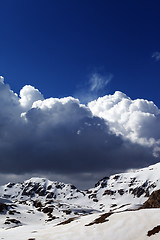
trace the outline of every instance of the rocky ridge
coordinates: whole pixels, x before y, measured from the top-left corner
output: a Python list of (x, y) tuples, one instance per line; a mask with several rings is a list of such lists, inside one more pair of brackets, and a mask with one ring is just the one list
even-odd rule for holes
[[(155, 198), (154, 194), (159, 192), (152, 193), (160, 188), (160, 163), (159, 163), (152, 166), (138, 170), (125, 173), (117, 174), (102, 179), (95, 184), (95, 187), (84, 191), (78, 190), (74, 185), (58, 182), (54, 182), (44, 178), (32, 178), (21, 183), (9, 183), (0, 187), (0, 214), (4, 216), (3, 221), (1, 224), (3, 228), (16, 226), (20, 226), (25, 224), (29, 224), (31, 220), (45, 224), (50, 223), (58, 224), (82, 216), (94, 213), (119, 212), (134, 209), (139, 209), (143, 204), (145, 202), (146, 206), (154, 207), (153, 201), (147, 202), (151, 198)], [(159, 202), (159, 197), (157, 201)]]

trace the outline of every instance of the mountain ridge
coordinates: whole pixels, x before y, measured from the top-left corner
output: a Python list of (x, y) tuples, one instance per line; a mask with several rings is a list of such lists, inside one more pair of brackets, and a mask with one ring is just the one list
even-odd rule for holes
[[(0, 186), (0, 212), (1, 218), (0, 223), (1, 229), (8, 230), (17, 227), (31, 226), (31, 222), (36, 227), (44, 226), (49, 228), (50, 224), (56, 226), (63, 226), (67, 224), (71, 225), (83, 218), (90, 220), (84, 224), (87, 227), (100, 223), (106, 224), (110, 219), (115, 218), (111, 215), (122, 214), (128, 211), (144, 211), (143, 206), (154, 194), (154, 193), (160, 189), (160, 163), (137, 170), (129, 172), (111, 175), (110, 177), (105, 177), (97, 182), (94, 187), (87, 190), (79, 190), (73, 185), (55, 181), (51, 181), (45, 178), (34, 177), (20, 183), (10, 183)], [(152, 199), (153, 208), (155, 206)]]

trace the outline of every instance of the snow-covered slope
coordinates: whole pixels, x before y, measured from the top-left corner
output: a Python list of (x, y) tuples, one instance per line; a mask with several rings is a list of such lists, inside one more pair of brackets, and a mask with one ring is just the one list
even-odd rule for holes
[[(125, 224), (132, 224), (135, 229), (134, 222), (139, 221), (137, 218), (143, 220), (143, 224), (139, 228), (140, 234), (153, 229), (152, 226), (145, 223), (147, 221), (145, 217), (148, 213), (149, 218), (153, 219), (153, 225), (158, 224), (158, 218), (159, 210), (149, 210), (143, 209), (135, 211), (146, 201), (153, 191), (160, 189), (160, 162), (152, 166), (138, 170), (114, 175), (104, 178), (95, 184), (94, 188), (84, 191), (80, 191), (74, 185), (50, 181), (44, 178), (32, 178), (22, 183), (9, 183), (0, 187), (0, 237), (7, 240), (11, 239), (15, 240), (22, 239), (21, 231), (26, 232), (26, 237), (31, 238), (29, 233), (35, 233), (36, 239), (77, 239), (82, 239), (83, 236), (75, 234), (82, 228), (81, 232), (88, 235), (88, 239), (98, 239), (96, 235), (101, 233), (101, 239), (105, 239), (102, 234), (110, 234), (119, 223), (119, 231), (124, 232), (126, 228), (120, 229)], [(138, 238), (136, 233), (132, 235), (139, 239), (148, 239), (147, 235), (143, 238)], [(13, 234), (15, 227), (17, 236), (13, 239)], [(98, 224), (94, 223), (94, 219), (98, 219)], [(53, 237), (52, 231), (58, 235)], [(113, 234), (111, 239), (116, 239), (116, 233), (114, 238)], [(62, 229), (66, 234), (61, 235)], [(75, 237), (71, 238), (71, 233)], [(124, 239), (133, 239), (129, 237)], [(154, 211), (155, 215), (152, 217)], [(127, 220), (129, 216), (130, 220)]]
[(0, 186), (0, 197), (8, 199), (14, 201), (33, 201), (37, 200), (42, 202), (42, 203), (47, 201), (52, 200), (64, 203), (75, 204), (79, 204), (83, 206), (89, 206), (97, 210), (103, 210), (114, 209), (113, 204), (119, 206), (126, 203), (126, 202), (132, 206), (134, 204), (141, 204), (148, 198), (152, 191), (160, 188), (160, 163), (141, 169), (125, 173), (116, 174), (109, 177), (105, 177), (97, 183), (96, 183), (94, 188), (83, 191), (78, 190), (74, 185), (61, 183), (62, 182), (54, 182), (44, 178), (32, 178), (22, 183), (9, 183), (3, 186)]
[(33, 224), (22, 226), (16, 228), (12, 228), (5, 230), (0, 230), (0, 239), (9, 240), (45, 240), (58, 240), (56, 239), (65, 240), (107, 240), (105, 239), (114, 240), (160, 240), (160, 232), (153, 234), (156, 227), (160, 225), (160, 209), (152, 209), (148, 210), (144, 209), (144, 210), (116, 213), (110, 216), (105, 222), (88, 226), (87, 225), (92, 222), (99, 217), (99, 214), (94, 214), (86, 216), (76, 219), (71, 222), (67, 224), (59, 225), (52, 224), (44, 225), (39, 225)]
[(94, 208), (101, 209), (107, 211), (112, 210), (116, 210), (120, 208), (124, 205), (123, 209), (134, 209), (138, 207), (143, 204), (153, 191), (160, 189), (160, 163), (144, 168), (126, 173), (124, 173), (113, 175), (108, 178), (106, 177), (99, 181), (95, 186), (96, 187), (87, 191), (92, 193), (87, 196), (93, 199), (96, 203), (94, 204)]

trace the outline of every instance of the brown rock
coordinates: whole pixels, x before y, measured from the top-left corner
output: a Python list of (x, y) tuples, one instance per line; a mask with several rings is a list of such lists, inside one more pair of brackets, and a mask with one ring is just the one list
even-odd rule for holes
[(151, 208), (160, 208), (160, 190), (156, 190), (158, 191), (154, 191), (150, 196), (146, 202), (144, 203), (140, 209)]

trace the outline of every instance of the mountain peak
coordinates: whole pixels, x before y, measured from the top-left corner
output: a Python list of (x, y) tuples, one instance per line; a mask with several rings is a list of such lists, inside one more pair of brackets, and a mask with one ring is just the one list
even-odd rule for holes
[(31, 222), (39, 226), (43, 226), (50, 223), (61, 226), (68, 224), (77, 219), (81, 219), (84, 215), (90, 219), (91, 219), (90, 215), (100, 216), (96, 219), (92, 218), (91, 225), (89, 222), (84, 225), (88, 227), (95, 224), (106, 222), (111, 214), (107, 214), (108, 212), (114, 214), (124, 212), (122, 211), (159, 206), (159, 200), (160, 178), (160, 163), (156, 164), (145, 168), (124, 173), (115, 174), (109, 177), (105, 177), (97, 182), (93, 188), (83, 191), (78, 190), (74, 185), (64, 183), (56, 181), (51, 181), (45, 178), (33, 177), (21, 183), (9, 183), (3, 186), (0, 186), (0, 210), (3, 223), (1, 227), (5, 229), (9, 225), (10, 228), (21, 226), (27, 226), (31, 224)]

